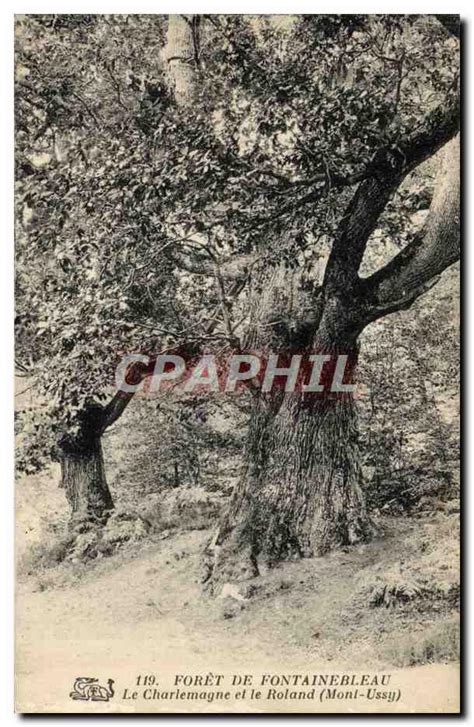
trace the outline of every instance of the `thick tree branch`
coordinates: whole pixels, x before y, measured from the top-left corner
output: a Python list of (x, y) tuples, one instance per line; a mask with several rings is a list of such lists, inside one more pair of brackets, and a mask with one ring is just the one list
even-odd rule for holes
[(422, 129), (407, 136), (391, 149), (381, 149), (374, 156), (368, 170), (369, 176), (360, 183), (340, 223), (326, 269), (324, 287), (327, 292), (341, 291), (350, 292), (358, 282), (358, 271), (370, 236), (376, 228), (380, 216), (391, 196), (409, 172), (435, 153), (455, 135), (459, 127), (459, 101), (457, 98), (446, 113), (438, 109), (430, 115)]
[(375, 228), (380, 215), (384, 209), (392, 193), (398, 186), (402, 177), (394, 171), (391, 178), (387, 175), (375, 176), (362, 182), (358, 187), (339, 225), (326, 268), (323, 286), (325, 291), (331, 293), (344, 290), (349, 296), (357, 280), (357, 275), (368, 240)]
[(382, 301), (373, 306), (367, 316), (365, 323), (376, 320), (391, 313), (409, 309), (414, 302), (436, 284), (440, 278), (440, 274), (433, 278), (433, 279), (426, 283), (415, 287), (399, 299), (383, 303)]
[(403, 172), (404, 176), (424, 161), (435, 154), (445, 144), (458, 133), (460, 121), (460, 97), (456, 95), (447, 109), (438, 107), (435, 111), (431, 113), (423, 127), (409, 135), (398, 144), (396, 148), (403, 156)]
[(120, 418), (127, 406), (135, 394), (132, 392), (117, 391), (110, 401), (104, 409), (103, 419), (101, 424), (100, 433), (101, 435)]
[(444, 270), (459, 259), (460, 251), (460, 141), (459, 134), (444, 148), (442, 164), (437, 179), (437, 184), (426, 224), (422, 233), (383, 268), (372, 275), (363, 282), (363, 288), (368, 300), (371, 320), (408, 306), (429, 288)]

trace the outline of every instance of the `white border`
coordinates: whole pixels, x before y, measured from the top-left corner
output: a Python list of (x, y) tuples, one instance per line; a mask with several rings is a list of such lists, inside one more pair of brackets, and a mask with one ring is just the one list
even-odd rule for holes
[[(373, 0), (355, 3), (346, 0), (311, 2), (307, 0), (294, 0), (290, 2), (281, 0), (240, 0), (236, 2), (209, 0), (154, 0), (137, 0), (133, 3), (122, 0), (98, 0), (94, 3), (81, 0), (39, 2), (35, 0), (5, 3), (9, 13), (89, 13), (152, 13), (162, 14), (185, 13), (287, 14), (312, 13), (365, 13), (369, 14), (396, 13), (426, 14), (431, 13), (459, 13), (466, 19), (469, 14), (469, 6), (467, 2), (456, 3), (453, 8), (449, 2), (437, 0), (423, 0), (396, 2), (391, 1)], [(2, 13), (6, 10), (2, 5)]]
[[(334, 0), (322, 2), (269, 0), (230, 2), (176, 0), (170, 1), (136, 0), (132, 3), (121, 0), (97, 0), (93, 3), (75, 0), (42, 2), (27, 0), (16, 2), (6, 0), (0, 8), (0, 67), (1, 181), (0, 193), (1, 211), (0, 315), (1, 349), (3, 356), (0, 416), (0, 436), (2, 475), (0, 482), (2, 523), (0, 529), (1, 544), (0, 552), (7, 571), (2, 574), (1, 618), (2, 636), (2, 657), (0, 663), (0, 712), (3, 724), (18, 723), (19, 717), (13, 714), (13, 442), (12, 428), (13, 408), (13, 99), (13, 17), (15, 13), (106, 13), (249, 13), (295, 14), (300, 13), (459, 13), (464, 21), (464, 137), (468, 131), (467, 118), (472, 123), (473, 93), (467, 93), (473, 78), (471, 43), (472, 3), (464, 2), (451, 3), (431, 0), (405, 2), (343, 2)], [(465, 137), (464, 242), (465, 329), (464, 334), (465, 361), (464, 372), (466, 378), (473, 360), (474, 294), (474, 256), (468, 251), (472, 242), (470, 232), (470, 212), (474, 206), (473, 185), (467, 183), (468, 174), (472, 172), (473, 148)], [(465, 415), (464, 447), (466, 466), (464, 474), (465, 574), (472, 554), (472, 532), (474, 524), (473, 499), (469, 491), (474, 482), (471, 457), (474, 450), (474, 428), (467, 428), (468, 415), (472, 416), (474, 401), (473, 389), (464, 381)], [(473, 631), (465, 625), (465, 677), (470, 675), (468, 660), (472, 652)], [(466, 620), (472, 603), (473, 582), (472, 577), (465, 591), (464, 616)], [(327, 717), (315, 715), (314, 719), (320, 724), (334, 725), (344, 723), (345, 717)], [(265, 722), (283, 725), (295, 719), (289, 716), (284, 718), (266, 717)], [(57, 724), (68, 717), (44, 717), (42, 723)], [(469, 685), (466, 677), (464, 695), (466, 706), (470, 711)], [(177, 718), (154, 715), (162, 723), (173, 724)], [(121, 724), (134, 720), (133, 716), (107, 719)], [(390, 724), (403, 724), (407, 717), (391, 717)], [(452, 722), (449, 717), (435, 719), (438, 725)], [(98, 724), (101, 717), (91, 717), (88, 724)], [(374, 721), (361, 716), (357, 721), (369, 724)], [(213, 718), (214, 725), (227, 718)], [(239, 722), (249, 718), (241, 717)], [(414, 719), (427, 719), (419, 716)]]

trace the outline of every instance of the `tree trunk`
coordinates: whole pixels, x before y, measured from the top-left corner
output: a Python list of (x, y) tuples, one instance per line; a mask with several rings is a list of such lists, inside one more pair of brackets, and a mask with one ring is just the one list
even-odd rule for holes
[(209, 550), (208, 572), (214, 584), (231, 580), (239, 580), (258, 575), (260, 563), (270, 567), (282, 560), (323, 554), (336, 547), (368, 540), (373, 532), (366, 510), (363, 493), (356, 416), (354, 402), (347, 398), (313, 400), (309, 405), (300, 394), (287, 395), (276, 416), (263, 401), (258, 400), (252, 417), (245, 455), (244, 473), (233, 495), (232, 500)]
[(196, 73), (200, 65), (200, 51), (204, 30), (201, 16), (197, 15), (186, 16), (182, 15), (168, 15), (167, 43), (163, 51), (163, 57), (167, 66), (168, 75), (173, 91), (176, 102), (181, 105), (190, 99), (194, 87)]
[(177, 462), (175, 460), (174, 465), (174, 485), (172, 485), (176, 488), (179, 487), (180, 483), (179, 476), (179, 467)]
[[(326, 390), (320, 393), (303, 393), (259, 395), (256, 399), (248, 434), (243, 475), (234, 493), (228, 510), (207, 550), (205, 560), (205, 579), (213, 588), (230, 580), (241, 580), (258, 575), (260, 566), (272, 567), (277, 561), (324, 554), (333, 548), (369, 540), (374, 530), (367, 513), (362, 485), (356, 406), (350, 392), (332, 394)], [(317, 352), (348, 353), (356, 351), (355, 341), (348, 339), (346, 345), (336, 344), (334, 325), (346, 332), (350, 327), (342, 312), (331, 304), (324, 306), (329, 313), (322, 316), (312, 348)]]
[(62, 439), (60, 443), (61, 457), (62, 483), (71, 511), (71, 528), (87, 523), (104, 524), (114, 506), (111, 494), (106, 481), (101, 441), (103, 407), (89, 407), (82, 417), (79, 434), (75, 437), (69, 436)]

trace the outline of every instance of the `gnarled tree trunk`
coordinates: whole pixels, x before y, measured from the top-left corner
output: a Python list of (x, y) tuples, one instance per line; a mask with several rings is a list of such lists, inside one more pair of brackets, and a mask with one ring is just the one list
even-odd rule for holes
[(104, 524), (114, 506), (112, 497), (106, 481), (101, 441), (104, 422), (104, 409), (100, 406), (90, 406), (85, 411), (80, 421), (80, 430), (77, 435), (64, 437), (59, 444), (61, 454), (60, 458), (62, 474), (62, 486), (71, 509), (71, 528), (86, 523)]
[(231, 503), (208, 550), (208, 573), (214, 586), (221, 582), (244, 579), (259, 574), (259, 565), (271, 566), (281, 560), (324, 554), (335, 547), (368, 540), (373, 531), (364, 502), (355, 410), (353, 400), (346, 398), (305, 401), (305, 397), (297, 394), (286, 396), (277, 414), (271, 413), (264, 402), (258, 401), (250, 424), (243, 475), (233, 495)]
[(84, 449), (79, 446), (74, 450), (72, 447), (63, 453), (61, 461), (62, 471), (62, 482), (71, 510), (71, 523), (75, 524), (79, 522), (90, 521), (104, 523), (114, 505), (106, 480), (100, 438), (90, 443), (89, 449)]
[[(312, 393), (273, 391), (267, 394), (257, 393), (249, 427), (243, 474), (221, 523), (205, 554), (205, 580), (214, 589), (220, 584), (230, 580), (241, 580), (257, 575), (261, 566), (271, 566), (281, 560), (324, 554), (335, 547), (368, 540), (375, 531), (367, 514), (362, 484), (356, 406), (351, 392), (330, 392), (337, 354), (350, 354), (350, 376), (353, 381), (357, 356), (357, 325), (338, 300), (326, 301), (320, 320), (315, 324), (316, 332), (311, 342), (297, 337), (291, 341), (282, 333), (277, 340), (273, 329), (273, 346), (278, 341), (280, 352), (301, 353), (305, 350), (333, 355), (323, 371), (325, 391)], [(287, 276), (280, 274), (282, 284), (288, 283)], [(260, 309), (260, 318), (267, 313)]]

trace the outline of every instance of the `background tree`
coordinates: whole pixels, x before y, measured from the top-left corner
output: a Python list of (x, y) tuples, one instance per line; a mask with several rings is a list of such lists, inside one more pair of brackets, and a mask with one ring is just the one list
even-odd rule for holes
[[(159, 57), (167, 21), (159, 16), (37, 16), (20, 17), (16, 24), (17, 254), (17, 359), (37, 397), (34, 410), (19, 412), (23, 437), (17, 465), (30, 473), (40, 467), (53, 455), (62, 460), (64, 486), (75, 519), (102, 518), (113, 505), (105, 478), (101, 449), (101, 436), (121, 412), (127, 401), (110, 400), (115, 368), (123, 352), (132, 349), (152, 350), (164, 330), (154, 328), (158, 319), (162, 326), (177, 324), (169, 300), (174, 298), (176, 285), (169, 262), (158, 254), (164, 242), (160, 229), (161, 214), (166, 214), (166, 193), (150, 195), (149, 176), (155, 163), (160, 134), (168, 134), (163, 114), (169, 102)], [(169, 158), (160, 163), (160, 184), (166, 190), (173, 161)]]

